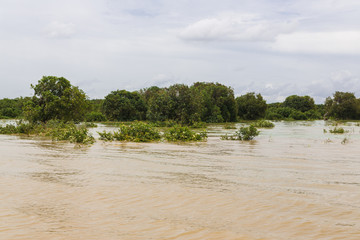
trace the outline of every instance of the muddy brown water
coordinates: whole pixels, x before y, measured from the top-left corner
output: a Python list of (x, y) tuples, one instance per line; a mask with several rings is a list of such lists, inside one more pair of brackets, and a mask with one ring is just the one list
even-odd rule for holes
[[(340, 135), (324, 133), (323, 129), (333, 128), (321, 121), (311, 122), (278, 122), (274, 129), (262, 130), (261, 135), (251, 142), (221, 141), (219, 135), (235, 130), (223, 130), (220, 125), (209, 127), (210, 136), (207, 142), (186, 144), (158, 143), (126, 143), (97, 141), (93, 146), (77, 147), (72, 144), (55, 142), (44, 138), (0, 135), (0, 239), (67, 239), (71, 240), (88, 239), (248, 239), (278, 240), (285, 239), (360, 239), (360, 128), (353, 123), (344, 127), (350, 132)], [(108, 127), (101, 126), (92, 130), (94, 134)]]

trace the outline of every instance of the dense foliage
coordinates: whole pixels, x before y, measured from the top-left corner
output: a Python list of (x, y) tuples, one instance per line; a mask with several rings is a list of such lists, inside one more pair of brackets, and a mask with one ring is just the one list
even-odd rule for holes
[(109, 141), (114, 140), (122, 141), (143, 142), (156, 141), (161, 139), (161, 136), (159, 131), (154, 127), (149, 124), (135, 121), (129, 125), (122, 124), (117, 131), (113, 132), (114, 133), (104, 131), (102, 132), (98, 132), (101, 140), (105, 140)]
[(238, 115), (240, 119), (247, 120), (255, 120), (260, 119), (265, 117), (267, 106), (266, 102), (260, 94), (255, 95), (255, 93), (251, 92), (236, 98), (237, 105), (238, 109)]
[(329, 97), (326, 99), (325, 103), (326, 117), (329, 117), (337, 119), (360, 119), (360, 100), (355, 97), (354, 93), (344, 92), (338, 92), (338, 91), (334, 93), (333, 98)]
[(29, 99), (27, 96), (27, 98), (23, 98), (21, 97), (19, 98), (11, 99), (5, 98), (0, 100), (0, 117), (1, 119), (20, 118), (23, 114), (23, 113), (22, 109), (24, 105)]
[(207, 132), (205, 131), (197, 132), (193, 131), (189, 128), (190, 127), (177, 125), (173, 127), (164, 132), (164, 138), (168, 141), (201, 141), (206, 139), (207, 137)]
[(33, 98), (0, 99), (0, 118), (24, 118), (32, 122), (46, 122), (53, 119), (78, 122), (83, 120), (90, 122), (147, 120), (162, 126), (164, 121), (172, 125), (179, 124), (202, 127), (204, 122), (209, 123), (234, 122), (241, 120), (258, 120), (262, 119), (275, 120), (313, 120), (326, 118), (337, 119), (360, 119), (360, 100), (355, 97), (354, 93), (342, 92), (335, 92), (333, 96), (326, 99), (325, 104), (315, 104), (313, 97), (293, 95), (287, 97), (283, 102), (267, 104), (262, 95), (251, 92), (235, 98), (233, 88), (217, 83), (197, 82), (190, 86), (183, 84), (175, 84), (171, 86), (162, 88), (155, 86), (132, 92), (121, 90), (112, 91), (103, 99), (87, 100), (84, 92), (77, 87), (72, 86), (68, 80), (62, 77), (48, 76), (38, 81), (36, 86), (31, 85), (35, 92)]
[(260, 132), (257, 129), (254, 125), (251, 124), (247, 127), (240, 127), (234, 134), (230, 135), (225, 135), (220, 138), (223, 140), (239, 140), (248, 141), (252, 140), (257, 136), (258, 136)]
[(277, 103), (269, 104), (267, 109), (265, 118), (271, 120), (312, 120), (321, 119), (323, 116), (322, 105), (315, 105), (314, 99), (308, 96), (301, 96), (293, 95), (288, 97), (287, 97), (283, 103)]
[(131, 92), (124, 90), (113, 91), (106, 96), (103, 105), (103, 109), (106, 116), (109, 120), (116, 121), (124, 121), (143, 120), (145, 119), (146, 109), (145, 103), (141, 95), (137, 92)]
[(0, 134), (20, 134), (33, 135), (48, 136), (57, 141), (68, 141), (74, 143), (78, 143), (87, 144), (95, 142), (94, 137), (88, 132), (87, 128), (83, 125), (76, 125), (72, 122), (65, 123), (60, 121), (54, 120), (50, 120), (49, 122), (43, 123), (26, 122), (20, 121), (15, 124), (8, 124), (5, 126), (0, 126)]
[(24, 108), (24, 114), (27, 120), (31, 122), (46, 122), (53, 119), (57, 119), (63, 121), (74, 121), (78, 122), (83, 120), (87, 109), (86, 94), (77, 87), (71, 85), (69, 81), (61, 76), (60, 78), (53, 76), (44, 76), (35, 86), (31, 85), (34, 90), (34, 95)]
[(305, 112), (315, 109), (315, 104), (314, 99), (308, 96), (303, 96), (291, 95), (293, 96), (288, 96), (283, 103), (283, 106), (286, 107), (291, 108), (304, 113)]
[(201, 121), (208, 122), (216, 123), (225, 122), (235, 122), (237, 119), (237, 110), (236, 103), (233, 90), (229, 87), (223, 85), (219, 83), (213, 83), (197, 82), (191, 87), (196, 103), (199, 103), (198, 108), (200, 111), (200, 117)]
[(258, 128), (274, 128), (275, 126), (275, 124), (269, 121), (265, 120), (259, 120), (251, 124), (255, 127)]

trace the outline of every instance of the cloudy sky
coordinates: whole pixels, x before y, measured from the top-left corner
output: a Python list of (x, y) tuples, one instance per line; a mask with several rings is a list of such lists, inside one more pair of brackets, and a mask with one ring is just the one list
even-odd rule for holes
[(0, 0), (0, 98), (8, 97), (29, 96), (33, 94), (30, 84), (36, 84), (41, 77), (50, 75), (63, 76), (85, 91), (90, 98), (102, 98), (111, 91), (119, 89), (136, 90), (154, 85), (164, 87), (176, 83), (191, 84), (198, 81), (217, 82), (233, 87), (236, 95), (252, 91), (262, 94), (269, 102), (280, 101), (292, 94), (313, 96), (319, 104), (336, 90), (353, 92), (360, 98), (360, 1), (354, 0), (153, 0)]

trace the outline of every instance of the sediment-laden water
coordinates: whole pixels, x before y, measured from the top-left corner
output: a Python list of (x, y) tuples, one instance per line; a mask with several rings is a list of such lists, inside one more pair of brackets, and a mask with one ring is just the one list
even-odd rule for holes
[[(0, 239), (67, 239), (71, 240), (86, 239), (99, 239), (103, 240), (120, 239), (267, 239), (277, 240), (286, 239), (360, 239), (360, 127), (350, 124), (344, 127), (350, 132), (339, 135), (324, 133), (323, 129), (334, 128), (321, 121), (311, 122), (277, 122), (275, 129), (263, 130), (256, 140), (249, 142), (227, 141), (220, 140), (220, 135), (233, 130), (223, 130), (220, 125), (209, 128), (210, 136), (207, 142), (182, 144), (161, 143), (127, 143), (98, 141), (92, 146), (78, 147), (73, 144), (54, 142), (43, 138), (0, 135)], [(91, 131), (101, 131), (107, 128), (103, 126)]]

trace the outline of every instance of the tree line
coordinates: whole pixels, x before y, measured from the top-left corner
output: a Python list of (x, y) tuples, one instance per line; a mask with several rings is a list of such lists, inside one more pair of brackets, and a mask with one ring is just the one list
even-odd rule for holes
[(0, 118), (24, 118), (32, 122), (46, 122), (52, 119), (56, 119), (64, 121), (125, 121), (144, 120), (156, 122), (171, 121), (189, 125), (199, 122), (216, 123), (263, 119), (274, 120), (313, 120), (326, 118), (343, 119), (360, 119), (360, 100), (355, 97), (354, 93), (346, 92), (335, 92), (332, 97), (328, 97), (323, 104), (315, 104), (314, 99), (309, 96), (292, 95), (287, 97), (284, 102), (267, 104), (260, 93), (250, 92), (236, 98), (232, 88), (219, 83), (197, 82), (190, 86), (183, 84), (175, 84), (169, 87), (162, 88), (154, 86), (137, 91), (117, 90), (111, 92), (103, 99), (88, 99), (84, 91), (73, 85), (65, 77), (45, 76), (35, 85), (31, 85), (35, 94), (31, 97), (23, 97), (12, 99), (5, 98), (0, 100)]

